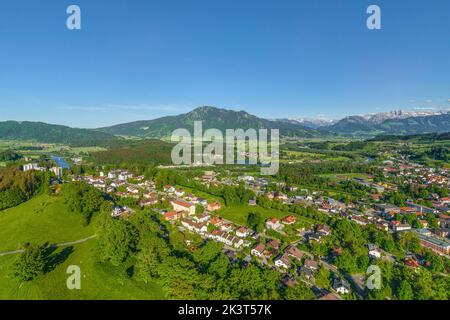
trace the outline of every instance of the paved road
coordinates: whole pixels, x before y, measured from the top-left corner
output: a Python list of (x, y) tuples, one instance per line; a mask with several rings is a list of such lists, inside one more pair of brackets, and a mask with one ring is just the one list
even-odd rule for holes
[[(56, 247), (63, 247), (81, 243), (88, 241), (96, 237), (96, 235), (93, 235), (88, 237), (74, 241), (65, 243), (57, 244), (56, 243)], [(15, 251), (0, 252), (0, 256), (4, 256), (9, 255), (22, 253), (25, 251), (23, 250), (13, 250)]]

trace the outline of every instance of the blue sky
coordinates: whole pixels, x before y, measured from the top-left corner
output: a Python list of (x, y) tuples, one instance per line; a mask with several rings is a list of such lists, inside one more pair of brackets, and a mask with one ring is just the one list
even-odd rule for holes
[[(322, 115), (332, 117), (398, 109), (450, 107), (450, 0), (404, 0), (315, 0), (305, 1), (225, 0), (70, 0), (3, 0), (0, 5), (0, 120), (30, 120), (84, 127), (96, 127), (187, 112), (198, 106), (207, 105), (243, 110), (267, 118)], [(378, 4), (382, 11), (382, 30), (372, 32), (366, 28), (366, 10), (369, 4)], [(82, 31), (69, 31), (66, 27), (66, 8), (71, 4), (80, 5), (82, 12)]]

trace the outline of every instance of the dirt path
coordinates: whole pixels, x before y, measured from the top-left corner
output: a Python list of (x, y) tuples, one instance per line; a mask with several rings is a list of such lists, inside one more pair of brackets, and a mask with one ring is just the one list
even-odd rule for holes
[[(56, 247), (63, 247), (81, 243), (86, 242), (96, 237), (96, 235), (94, 235), (81, 239), (65, 243), (57, 244), (56, 243)], [(22, 253), (25, 251), (23, 250), (13, 250), (15, 251), (0, 252), (0, 256), (4, 256), (9, 255)]]

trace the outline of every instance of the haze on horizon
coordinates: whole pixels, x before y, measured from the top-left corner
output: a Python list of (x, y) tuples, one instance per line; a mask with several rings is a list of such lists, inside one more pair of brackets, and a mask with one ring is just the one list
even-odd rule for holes
[[(259, 117), (270, 118), (322, 117), (335, 119), (350, 115), (396, 110), (445, 109), (450, 108), (450, 34), (450, 1), (436, 0), (431, 4), (425, 0), (371, 1), (262, 1), (163, 1), (52, 0), (44, 1), (4, 0), (0, 12), (0, 120), (38, 121), (91, 128), (188, 112), (197, 107), (207, 105), (236, 110), (244, 110)], [(69, 31), (66, 27), (66, 8), (71, 4), (78, 4), (82, 11), (82, 31)], [(371, 4), (380, 5), (382, 12), (382, 30), (371, 31), (366, 28), (366, 9)]]

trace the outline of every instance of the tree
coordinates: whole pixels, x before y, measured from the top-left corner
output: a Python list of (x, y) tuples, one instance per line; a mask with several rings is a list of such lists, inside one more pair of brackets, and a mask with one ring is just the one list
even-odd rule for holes
[(412, 300), (414, 299), (414, 295), (413, 290), (411, 286), (408, 281), (404, 280), (402, 280), (399, 286), (397, 295), (398, 299), (403, 300)]
[(247, 223), (249, 227), (257, 232), (261, 232), (264, 228), (264, 222), (260, 213), (258, 212), (250, 212), (247, 217)]
[(316, 285), (320, 287), (325, 289), (329, 289), (330, 285), (330, 271), (323, 266), (321, 266), (318, 271), (315, 277), (315, 281)]
[(101, 228), (100, 232), (98, 244), (100, 256), (105, 261), (110, 261), (112, 265), (118, 266), (135, 250), (138, 239), (138, 233), (136, 229), (132, 224), (125, 220), (119, 219), (120, 220), (111, 219)]
[(293, 287), (286, 287), (284, 296), (286, 300), (313, 300), (317, 299), (313, 292), (306, 284), (301, 281), (300, 281)]
[(26, 244), (23, 252), (16, 261), (13, 266), (13, 275), (23, 281), (30, 281), (40, 275), (44, 273), (47, 260), (44, 247), (38, 245)]

